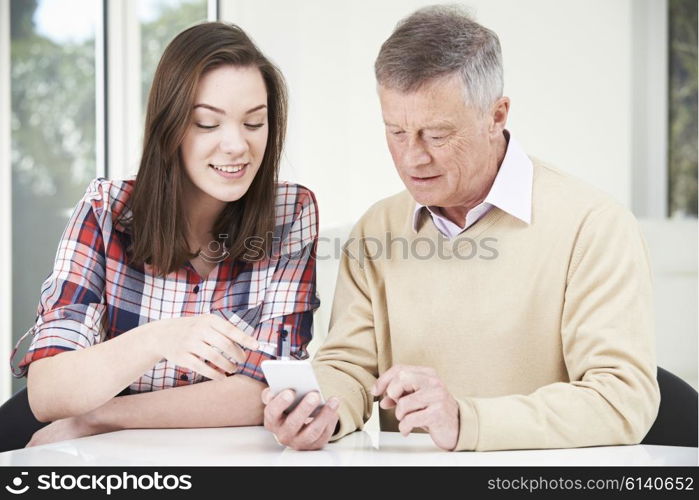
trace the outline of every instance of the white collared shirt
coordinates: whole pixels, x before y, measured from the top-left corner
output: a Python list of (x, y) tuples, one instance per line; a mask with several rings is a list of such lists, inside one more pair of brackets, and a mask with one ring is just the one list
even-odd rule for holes
[(533, 172), (533, 164), (519, 144), (509, 132), (505, 131), (509, 138), (506, 153), (489, 192), (483, 202), (473, 208), (466, 214), (465, 225), (461, 227), (444, 216), (439, 207), (425, 206), (417, 203), (413, 216), (413, 229), (417, 232), (420, 213), (424, 207), (428, 210), (437, 229), (447, 238), (453, 239), (478, 221), (494, 206), (529, 224), (531, 220)]

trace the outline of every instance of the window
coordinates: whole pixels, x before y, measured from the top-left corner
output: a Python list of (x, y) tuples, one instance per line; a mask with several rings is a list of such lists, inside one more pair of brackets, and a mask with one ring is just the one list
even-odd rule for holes
[[(72, 0), (68, 9), (65, 0), (9, 0), (10, 21), (9, 64), (11, 94), (10, 142), (12, 205), (11, 217), (12, 265), (11, 291), (12, 301), (12, 339), (2, 335), (0, 342), (14, 344), (34, 322), (41, 285), (51, 271), (58, 242), (72, 209), (81, 197), (91, 179), (99, 175), (120, 178), (129, 173), (124, 165), (110, 164), (114, 151), (130, 150), (138, 155), (148, 89), (159, 58), (168, 42), (182, 29), (216, 15), (216, 0)], [(12, 392), (24, 386), (26, 381), (13, 379)], [(115, 121), (122, 124), (129, 136), (110, 126)], [(121, 64), (115, 70), (114, 63), (118, 58)], [(26, 349), (27, 340), (19, 349)], [(119, 105), (128, 100), (129, 106)]]
[[(80, 16), (62, 16), (66, 5), (58, 0), (12, 0), (10, 4), (11, 29), (10, 41), (12, 211), (12, 292), (13, 340), (19, 338), (34, 321), (41, 283), (51, 271), (57, 244), (71, 210), (97, 172), (95, 145), (96, 112), (95, 107), (95, 35), (100, 26), (99, 3), (89, 0), (77, 0), (71, 8), (81, 12)], [(15, 380), (13, 390), (19, 385)]]
[(140, 0), (139, 5), (139, 18), (141, 34), (141, 99), (144, 104), (143, 108), (145, 117), (145, 107), (152, 78), (161, 55), (170, 40), (181, 31), (192, 25), (207, 19), (207, 0), (172, 0), (165, 2), (161, 0)]
[(669, 0), (669, 135), (668, 146), (669, 204), (669, 214), (673, 217), (697, 216), (697, 55), (697, 0)]

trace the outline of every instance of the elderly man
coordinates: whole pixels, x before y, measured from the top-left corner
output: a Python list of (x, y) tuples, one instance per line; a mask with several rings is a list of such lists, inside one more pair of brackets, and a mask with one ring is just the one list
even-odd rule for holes
[[(496, 35), (453, 7), (428, 7), (402, 20), (380, 49), (375, 68), (388, 146), (406, 191), (376, 203), (356, 225), (340, 268), (329, 335), (313, 362), (327, 404), (313, 419), (309, 418), (319, 399), (313, 392), (289, 415), (283, 413), (292, 398), (289, 390), (275, 396), (265, 391), (265, 424), (282, 443), (296, 449), (316, 449), (355, 430), (370, 417), (374, 398), (379, 398), (381, 428), (407, 434), (415, 430), (428, 431), (436, 445), (446, 450), (483, 450), (574, 447), (639, 443), (653, 423), (660, 404), (654, 353), (649, 265), (643, 240), (633, 216), (602, 193), (553, 168), (528, 157), (505, 127), (511, 100), (504, 96), (500, 46)], [(368, 242), (381, 241), (390, 248), (368, 250)]]

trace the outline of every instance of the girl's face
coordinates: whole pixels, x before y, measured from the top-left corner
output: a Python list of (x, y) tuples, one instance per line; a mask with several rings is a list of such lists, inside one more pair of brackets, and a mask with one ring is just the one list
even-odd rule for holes
[(240, 199), (248, 190), (262, 162), (268, 137), (267, 92), (262, 75), (256, 67), (238, 67), (230, 65), (216, 68), (204, 74), (200, 80), (191, 113), (190, 123), (181, 146), (181, 154), (189, 184), (187, 188), (192, 199), (205, 203), (221, 203), (221, 210), (225, 204)]

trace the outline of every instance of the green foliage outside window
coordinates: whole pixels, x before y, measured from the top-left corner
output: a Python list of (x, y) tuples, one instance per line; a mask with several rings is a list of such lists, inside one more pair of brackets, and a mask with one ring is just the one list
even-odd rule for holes
[(697, 136), (697, 0), (669, 0), (669, 145), (668, 149), (669, 171), (669, 213), (673, 216), (697, 216), (697, 153), (698, 149)]

